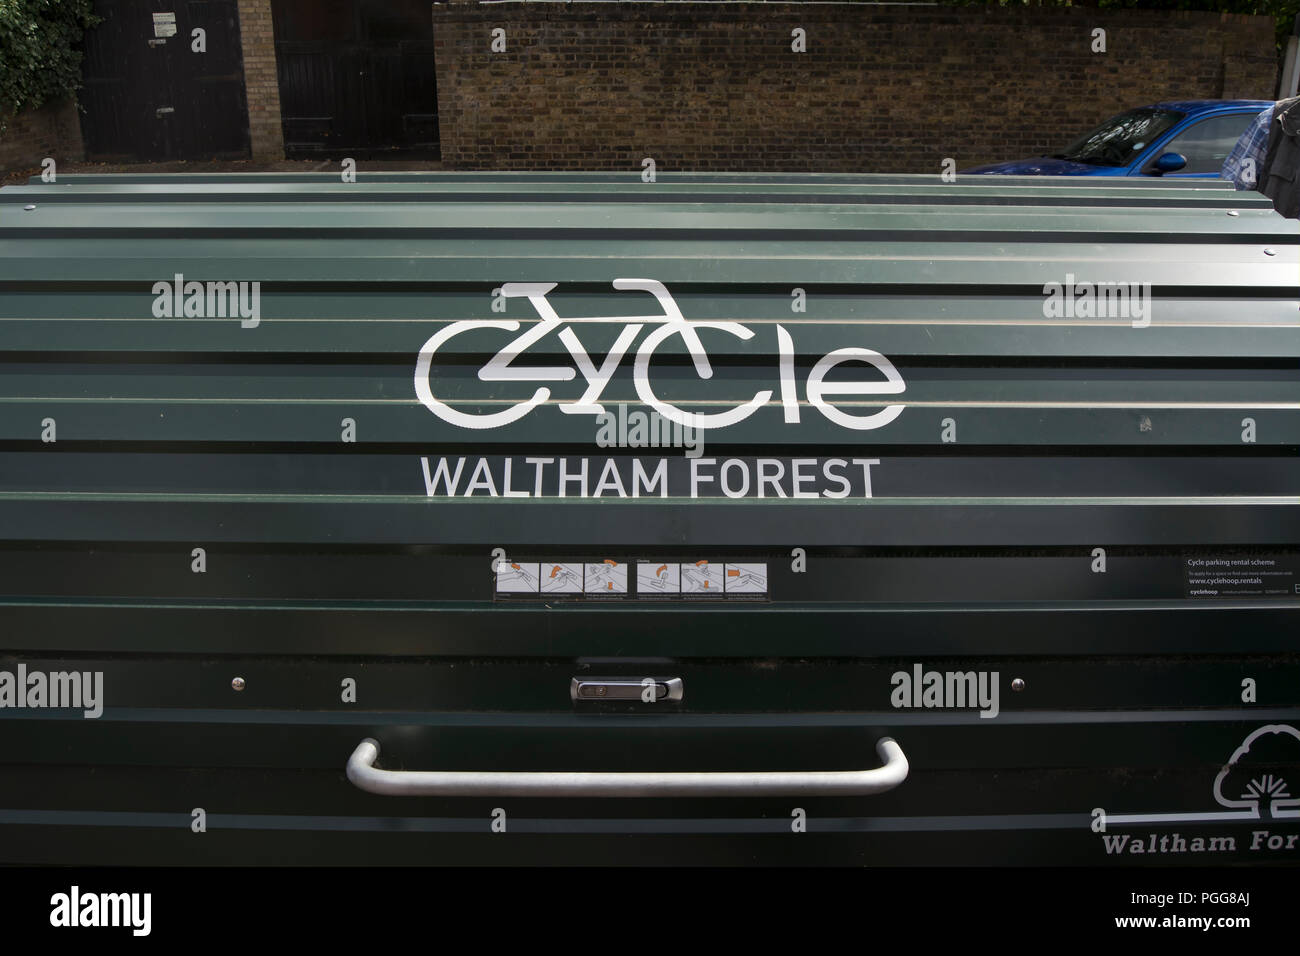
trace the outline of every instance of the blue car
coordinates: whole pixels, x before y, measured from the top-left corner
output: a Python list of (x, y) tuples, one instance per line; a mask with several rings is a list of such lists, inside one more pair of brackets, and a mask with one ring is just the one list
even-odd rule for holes
[(1270, 100), (1196, 100), (1159, 103), (1130, 110), (1113, 117), (1073, 142), (1062, 151), (1048, 156), (984, 165), (961, 171), (976, 174), (1068, 176), (1165, 176), (1195, 178), (1217, 178), (1225, 158), (1258, 113), (1275, 102)]

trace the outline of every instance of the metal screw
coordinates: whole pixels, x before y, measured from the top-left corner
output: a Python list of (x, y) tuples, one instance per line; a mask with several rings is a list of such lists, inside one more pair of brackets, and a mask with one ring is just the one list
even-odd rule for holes
[(595, 688), (595, 694), (602, 697), (607, 694), (607, 687), (604, 685), (600, 685)]
[(1276, 255), (1275, 249), (1270, 248), (1264, 248), (1263, 251), (1265, 255), (1272, 256)]
[(238, 676), (232, 679), (231, 684), (232, 688), (236, 691), (243, 691), (246, 685), (245, 680), (241, 677)]
[(1225, 214), (1232, 217), (1238, 217), (1240, 212), (1235, 211), (1229, 211)]
[(33, 204), (28, 204), (24, 206), (24, 211), (32, 211), (36, 209), (36, 206)]
[(1018, 692), (1023, 691), (1025, 687), (1025, 683), (1023, 679), (1019, 678), (1014, 678), (1011, 684), (1012, 691)]

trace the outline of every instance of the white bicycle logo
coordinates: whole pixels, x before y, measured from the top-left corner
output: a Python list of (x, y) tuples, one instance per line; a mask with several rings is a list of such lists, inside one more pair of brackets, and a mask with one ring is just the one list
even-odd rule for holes
[[(649, 365), (656, 349), (671, 336), (680, 335), (701, 379), (711, 379), (714, 371), (696, 330), (711, 329), (729, 333), (744, 341), (756, 333), (737, 321), (686, 320), (663, 283), (650, 279), (614, 279), (614, 289), (651, 292), (664, 312), (660, 315), (560, 318), (546, 298), (558, 283), (507, 282), (500, 287), (503, 298), (526, 297), (542, 320), (506, 345), (479, 370), (478, 377), (483, 382), (572, 382), (580, 371), (588, 386), (576, 401), (558, 403), (560, 411), (567, 414), (605, 414), (599, 397), (646, 324), (657, 324), (636, 350), (632, 378), (640, 401), (667, 420), (693, 429), (720, 428), (739, 423), (772, 400), (774, 390), (766, 389), (723, 413), (688, 412), (657, 397), (650, 383)], [(851, 415), (824, 400), (830, 395), (902, 394), (906, 385), (889, 359), (870, 349), (851, 347), (834, 350), (820, 359), (809, 372), (805, 385), (806, 401), (834, 423), (856, 430), (874, 429), (892, 422), (905, 406), (896, 403), (870, 415)], [(497, 413), (475, 414), (455, 410), (434, 396), (429, 382), (436, 353), (445, 343), (463, 332), (480, 329), (520, 330), (519, 320), (457, 320), (430, 337), (420, 349), (413, 379), (418, 401), (444, 421), (467, 429), (493, 429), (517, 421), (550, 398), (550, 388), (538, 387), (531, 397)], [(626, 325), (598, 368), (571, 327), (561, 329), (557, 335), (572, 357), (574, 365), (513, 367), (511, 363), (539, 340), (567, 323), (572, 327), (586, 323), (614, 323)], [(779, 357), (778, 384), (786, 423), (799, 423), (801, 413), (794, 376), (794, 347), (790, 335), (779, 323), (776, 327)], [(833, 367), (847, 361), (865, 361), (884, 374), (884, 381), (827, 383), (824, 377)]]

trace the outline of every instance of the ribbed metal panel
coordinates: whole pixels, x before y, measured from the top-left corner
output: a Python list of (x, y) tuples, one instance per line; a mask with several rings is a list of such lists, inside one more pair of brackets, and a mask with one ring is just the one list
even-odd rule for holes
[[(509, 811), (552, 835), (522, 849), (487, 848), (490, 800), (380, 798), (353, 790), (341, 770), (364, 736), (383, 740), (385, 758), (413, 769), (847, 769), (871, 760), (875, 734), (900, 740), (913, 776), (889, 795), (809, 801), (824, 835), (765, 859), (871, 862), (1116, 862), (1090, 828), (1090, 810), (1214, 813), (1214, 773), (1257, 725), (1300, 724), (1300, 224), (1277, 216), (1266, 198), (1211, 181), (837, 175), (663, 174), (362, 173), (353, 184), (331, 174), (72, 176), (0, 190), (0, 628), (8, 664), (104, 670), (108, 695), (101, 719), (0, 708), (0, 820), (10, 860), (114, 861), (141, 825), (156, 831), (146, 859), (528, 862), (607, 859), (591, 828), (636, 834), (667, 860), (718, 861), (761, 851), (744, 832), (789, 832), (789, 807), (779, 801), (513, 801)], [(703, 377), (679, 332), (664, 336), (647, 368), (656, 397), (697, 415), (737, 412), (766, 390), (747, 418), (703, 433), (709, 480), (695, 486), (681, 449), (603, 447), (594, 415), (573, 406), (588, 387), (565, 328), (599, 369), (621, 334), (626, 354), (599, 396), (606, 410), (644, 408), (630, 368), (661, 312), (648, 291), (613, 287), (616, 279), (656, 280), (699, 331), (712, 367)], [(749, 601), (502, 594), (493, 575), (493, 548), (525, 562), (748, 562), (768, 569), (768, 589)], [(1004, 685), (1000, 715), (891, 707), (891, 676), (918, 663), (941, 670), (997, 670)], [(670, 460), (674, 497), (566, 493), (521, 468), (537, 457), (589, 462), (588, 493), (605, 461)], [(649, 714), (574, 712), (568, 680), (582, 673), (637, 675), (648, 668), (685, 679), (683, 704)], [(260, 319), (154, 316), (155, 282), (260, 282)], [(527, 298), (493, 299), (504, 283), (556, 283), (545, 299), (565, 321), (529, 342), (512, 366), (574, 368), (571, 379), (485, 380), (484, 363), (540, 320)], [(1148, 318), (1048, 315), (1052, 282), (1149, 285)], [(1188, 561), (1267, 560), (1294, 594), (1193, 595)], [(899, 407), (877, 428), (848, 427), (810, 398), (814, 366), (838, 349), (869, 349), (897, 371), (903, 390), (853, 395), (844, 385), (884, 379), (858, 356), (825, 375), (832, 408), (857, 420)], [(433, 336), (467, 319), (486, 323), (438, 344), (426, 380), (438, 401), (467, 416), (500, 415), (548, 387), (533, 410), (500, 427), (462, 427), (420, 401), (416, 358)], [(795, 484), (794, 460), (873, 459), (871, 494)], [(765, 497), (725, 495), (718, 469), (732, 458), (757, 487), (760, 458), (783, 467)], [(456, 494), (428, 493), (421, 463), (466, 461)], [(188, 840), (190, 807), (228, 814), (197, 851)], [(480, 459), (496, 495), (463, 492)], [(342, 678), (358, 679), (358, 703), (340, 701)], [(500, 493), (507, 459), (518, 497)], [(1268, 689), (1243, 701), (1244, 677)], [(242, 834), (265, 826), (259, 851)], [(1300, 756), (1280, 769), (1300, 781)], [(72, 836), (94, 830), (94, 851)]]

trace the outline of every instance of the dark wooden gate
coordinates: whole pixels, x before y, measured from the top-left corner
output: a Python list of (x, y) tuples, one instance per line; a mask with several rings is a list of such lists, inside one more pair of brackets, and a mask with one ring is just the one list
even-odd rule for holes
[[(151, 160), (243, 158), (250, 154), (238, 18), (235, 0), (96, 0), (95, 11), (104, 21), (86, 34), (82, 91), (82, 129), (88, 158), (100, 160)], [(204, 29), (204, 51), (194, 50), (193, 30)]]
[(438, 157), (438, 147), (432, 19), (428, 0), (272, 0), (286, 156), (292, 157), (323, 155), (373, 157), (399, 153), (404, 157)]

